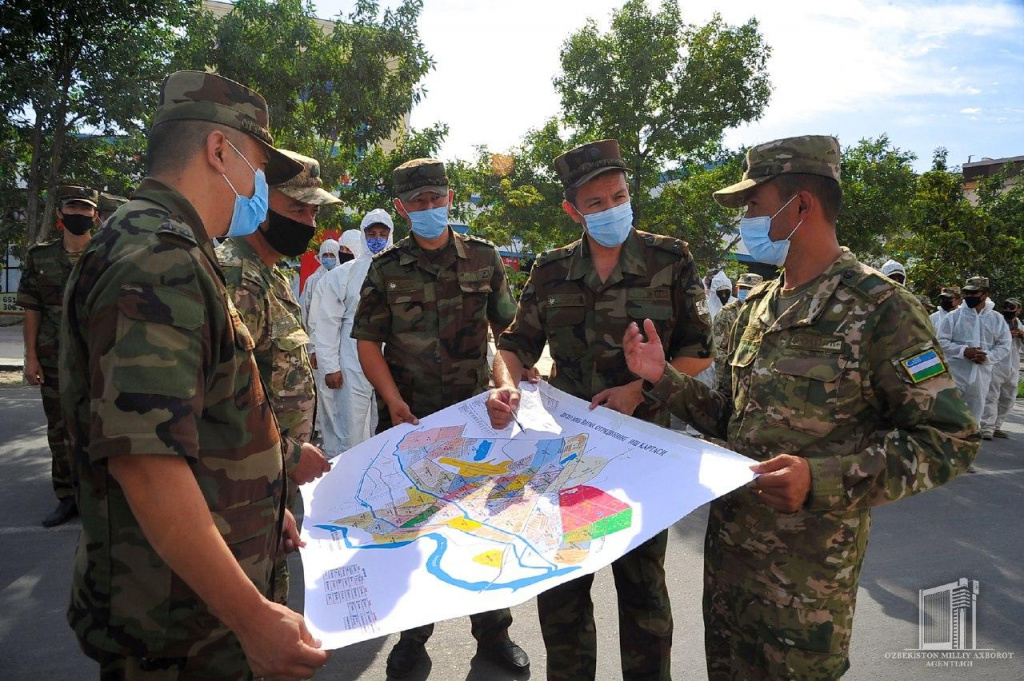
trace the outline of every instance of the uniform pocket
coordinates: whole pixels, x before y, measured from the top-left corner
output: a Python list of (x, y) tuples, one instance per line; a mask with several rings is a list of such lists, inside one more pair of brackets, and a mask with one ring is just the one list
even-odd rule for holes
[(197, 332), (203, 323), (204, 309), (200, 302), (188, 295), (168, 287), (132, 284), (124, 286), (118, 299), (118, 312), (112, 374), (114, 385), (118, 390), (128, 393), (144, 393), (182, 399), (190, 399), (196, 394), (200, 357), (200, 338)]
[(788, 428), (818, 436), (824, 436), (833, 430), (837, 424), (849, 420), (859, 395), (859, 387), (847, 374), (846, 358), (839, 354), (797, 354), (780, 357), (775, 360), (772, 367), (776, 380), (772, 389), (787, 402), (772, 413)]
[(551, 347), (558, 349), (559, 356), (574, 357), (581, 357), (587, 350), (585, 322), (586, 318), (586, 297), (582, 294), (551, 294), (542, 303), (542, 316)]

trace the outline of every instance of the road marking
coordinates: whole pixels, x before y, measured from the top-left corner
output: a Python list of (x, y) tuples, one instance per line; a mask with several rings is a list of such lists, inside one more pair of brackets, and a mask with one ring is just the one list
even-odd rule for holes
[(974, 474), (985, 475), (1000, 475), (1011, 474), (1024, 473), (1024, 468), (1020, 468), (1018, 469), (994, 470), (976, 470)]
[(80, 524), (66, 524), (50, 528), (45, 528), (41, 526), (17, 527), (0, 527), (0, 536), (24, 534), (36, 534), (58, 532), (77, 532), (81, 530)]

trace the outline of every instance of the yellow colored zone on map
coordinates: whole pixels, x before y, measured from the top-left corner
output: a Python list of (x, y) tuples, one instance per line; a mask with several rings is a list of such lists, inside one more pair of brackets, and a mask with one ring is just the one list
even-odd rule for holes
[(498, 550), (488, 550), (474, 557), (473, 560), (476, 562), (489, 567), (498, 568), (501, 566), (502, 560), (502, 552)]
[(449, 457), (440, 457), (437, 462), (458, 468), (462, 476), (467, 477), (476, 477), (506, 474), (511, 461), (506, 461), (496, 464), (471, 462)]
[(469, 532), (481, 527), (481, 523), (460, 516), (447, 521), (447, 525), (455, 529), (461, 530)]

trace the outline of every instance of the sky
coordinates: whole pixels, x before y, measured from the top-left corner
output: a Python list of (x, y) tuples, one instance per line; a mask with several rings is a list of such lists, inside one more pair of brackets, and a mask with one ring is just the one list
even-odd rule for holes
[[(835, 134), (845, 147), (886, 133), (894, 145), (917, 155), (916, 170), (928, 170), (935, 147), (947, 147), (950, 166), (981, 159), (1024, 155), (1024, 0), (985, 1), (981, 0), (704, 0), (700, 2), (680, 0), (684, 21), (703, 25), (717, 11), (732, 25), (756, 18), (772, 52), (768, 66), (774, 93), (760, 120), (726, 132), (725, 143), (731, 149), (798, 134)], [(427, 96), (411, 111), (410, 122), (415, 129), (444, 121), (450, 131), (440, 157), (474, 159), (477, 145), (499, 152), (518, 144), (526, 132), (559, 113), (559, 99), (551, 80), (559, 71), (559, 51), (566, 38), (592, 17), (603, 30), (622, 0), (425, 0), (420, 22), (420, 36), (436, 67), (423, 81)], [(332, 19), (351, 10), (354, 0), (313, 0), (319, 16)], [(396, 6), (395, 0), (382, 0), (382, 6)]]

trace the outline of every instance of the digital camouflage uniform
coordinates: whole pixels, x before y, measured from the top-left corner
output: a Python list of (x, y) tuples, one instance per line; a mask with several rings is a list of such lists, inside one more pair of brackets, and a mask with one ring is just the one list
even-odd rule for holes
[[(80, 253), (68, 253), (63, 246), (63, 234), (59, 233), (54, 239), (29, 248), (22, 267), (22, 275), (16, 302), (25, 309), (39, 312), (40, 319), (36, 343), (36, 353), (43, 375), (40, 391), (47, 424), (47, 439), (51, 455), (51, 480), (58, 501), (74, 497), (71, 465), (65, 442), (66, 437), (60, 403), (60, 387), (58, 368), (60, 329), (64, 290), (73, 267), (80, 257)], [(69, 185), (59, 188), (58, 200), (80, 200), (95, 206), (98, 199), (96, 190)]]
[(728, 347), (730, 332), (733, 325), (738, 317), (743, 301), (736, 299), (723, 306), (714, 319), (712, 329), (714, 339), (716, 384), (721, 381), (722, 374), (728, 366)]
[[(384, 356), (399, 392), (414, 416), (421, 418), (487, 391), (491, 374), (487, 363), (487, 337), (489, 324), (498, 333), (510, 324), (516, 309), (498, 252), (491, 242), (472, 236), (462, 236), (450, 229), (450, 241), (433, 260), (410, 235), (376, 256), (370, 266), (353, 325), (352, 338), (384, 343)], [(508, 608), (471, 616), (473, 634), (479, 641), (504, 634), (513, 621)], [(431, 624), (401, 633), (403, 638), (425, 642), (434, 630)], [(389, 409), (378, 394), (379, 433), (392, 427)]]
[[(798, 289), (798, 298), (778, 317), (781, 281), (768, 281), (749, 292), (729, 339), (729, 371), (715, 392), (666, 366), (666, 374), (656, 385), (645, 384), (648, 396), (668, 405), (674, 414), (710, 436), (726, 439), (729, 447), (760, 462), (785, 452), (806, 458), (811, 469), (811, 490), (804, 507), (793, 513), (780, 513), (760, 500), (751, 484), (713, 501), (705, 542), (705, 642), (710, 679), (838, 679), (849, 667), (848, 655), (858, 581), (870, 533), (870, 508), (942, 485), (966, 469), (980, 446), (977, 428), (955, 386), (923, 309), (908, 291), (867, 266), (863, 266), (847, 249), (823, 274)], [(771, 143), (750, 150), (783, 167), (791, 145)], [(795, 148), (798, 155), (820, 138), (801, 138), (806, 146)], [(838, 142), (828, 139), (838, 164)]]
[[(219, 621), (189, 586), (161, 559), (141, 529), (107, 464), (110, 456), (180, 456), (188, 463), (220, 533), (244, 572), (262, 594), (270, 596), (272, 567), (280, 543), (286, 486), (279, 432), (253, 356), (254, 341), (228, 297), (210, 238), (197, 212), (183, 195), (149, 177), (92, 239), (68, 284), (61, 348), (62, 404), (76, 479), (82, 530), (76, 557), (68, 619), (85, 653), (101, 662), (101, 674), (116, 679), (127, 670), (172, 668), (158, 678), (248, 679), (252, 677), (238, 638)], [(165, 80), (154, 125), (178, 118), (210, 120), (245, 130), (268, 145), (266, 103), (252, 90), (212, 74), (179, 71)], [(268, 167), (269, 177), (297, 172), (293, 166), (276, 158)]]
[[(244, 239), (231, 238), (224, 241), (215, 251), (224, 276), (227, 291), (254, 341), (254, 357), (280, 428), (282, 446), (285, 456), (285, 471), (288, 476), (299, 462), (302, 444), (310, 441), (315, 400), (314, 378), (306, 349), (309, 339), (301, 323), (301, 309), (293, 297), (290, 279), (277, 267), (268, 266)], [(289, 587), (289, 576), (286, 557), (282, 553), (275, 568), (274, 601), (286, 604)], [(294, 509), (296, 486), (290, 485), (287, 501), (289, 508)]]
[[(588, 402), (601, 391), (637, 381), (626, 365), (621, 341), (629, 322), (651, 318), (665, 339), (667, 357), (711, 357), (712, 338), (704, 290), (686, 243), (673, 238), (633, 231), (624, 243), (618, 263), (605, 282), (601, 282), (591, 260), (586, 238), (542, 255), (535, 264), (520, 300), (514, 323), (498, 339), (498, 349), (514, 352), (525, 367), (533, 367), (547, 342), (556, 371), (551, 385)], [(670, 679), (670, 657), (673, 622), (664, 571), (667, 529), (613, 563), (612, 568), (618, 594), (620, 645), (623, 679)], [(597, 639), (590, 591), (594, 576), (586, 575), (538, 595), (538, 606), (547, 655), (547, 678), (553, 681), (596, 678)], [(632, 416), (667, 428), (670, 413), (661, 405), (645, 399)]]

